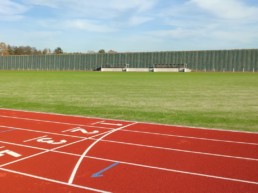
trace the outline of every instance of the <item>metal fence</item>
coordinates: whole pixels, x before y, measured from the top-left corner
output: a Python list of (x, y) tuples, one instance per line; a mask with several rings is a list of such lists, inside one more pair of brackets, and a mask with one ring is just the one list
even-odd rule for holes
[(72, 54), (52, 55), (18, 56), (0, 56), (0, 70), (45, 70), (58, 71), (62, 70), (73, 71), (82, 71), (86, 70), (88, 71), (95, 70), (103, 66), (119, 66), (127, 64), (131, 68), (148, 68), (157, 65), (187, 64), (187, 67), (195, 71), (228, 71), (235, 72), (239, 71), (244, 72), (258, 72), (258, 49), (240, 49), (238, 50), (218, 50), (196, 51), (179, 51), (157, 52), (120, 53), (104, 54)]

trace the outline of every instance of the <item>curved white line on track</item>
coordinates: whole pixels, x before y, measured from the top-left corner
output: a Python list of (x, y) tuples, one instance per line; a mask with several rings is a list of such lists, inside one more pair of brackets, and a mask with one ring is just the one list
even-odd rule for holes
[(117, 131), (132, 125), (137, 124), (137, 122), (136, 122), (129, 124), (119, 128), (112, 130), (101, 137), (91, 144), (84, 152), (80, 157), (75, 166), (72, 172), (68, 181), (68, 184), (72, 184), (74, 180), (76, 174), (78, 170), (80, 165), (82, 162), (84, 158), (91, 149), (100, 141), (107, 136)]

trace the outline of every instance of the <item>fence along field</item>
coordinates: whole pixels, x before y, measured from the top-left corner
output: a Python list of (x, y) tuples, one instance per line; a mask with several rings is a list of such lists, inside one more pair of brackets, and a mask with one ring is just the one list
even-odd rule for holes
[(96, 70), (104, 65), (120, 66), (128, 63), (130, 68), (149, 68), (155, 65), (187, 64), (187, 67), (194, 71), (234, 72), (258, 72), (258, 49), (240, 49), (238, 50), (224, 50), (190, 51), (179, 51), (157, 52), (120, 53), (104, 54), (73, 54), (51, 55), (18, 56), (0, 56), (0, 70), (41, 70), (45, 71), (49, 70), (54, 71), (64, 70), (71, 71), (89, 71)]

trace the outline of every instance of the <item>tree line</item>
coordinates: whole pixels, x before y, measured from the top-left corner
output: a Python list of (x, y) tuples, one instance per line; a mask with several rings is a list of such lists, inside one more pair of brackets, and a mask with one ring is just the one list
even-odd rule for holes
[(63, 54), (63, 50), (59, 47), (52, 51), (50, 49), (46, 48), (42, 50), (36, 49), (35, 47), (27, 46), (12, 46), (2, 42), (0, 44), (0, 51), (1, 55), (7, 56), (10, 55), (37, 55), (54, 54)]
[[(0, 42), (0, 56), (17, 55), (37, 55), (56, 54), (65, 54), (61, 47), (58, 47), (52, 51), (48, 48), (46, 48), (42, 50), (36, 49), (35, 47), (27, 46), (12, 46), (7, 44), (3, 42)], [(85, 53), (101, 53), (99, 54), (108, 53), (117, 53), (116, 51), (110, 50), (107, 52), (103, 49), (101, 49), (97, 52), (93, 51), (89, 51)], [(82, 54), (80, 53), (72, 53), (75, 54)], [(67, 52), (66, 54), (68, 54)]]

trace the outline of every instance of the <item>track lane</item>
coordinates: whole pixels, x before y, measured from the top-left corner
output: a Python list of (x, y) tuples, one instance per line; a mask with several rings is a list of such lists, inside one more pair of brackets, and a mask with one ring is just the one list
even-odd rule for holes
[[(152, 148), (137, 147), (125, 144), (120, 144), (103, 141), (100, 141), (88, 154), (89, 156), (98, 157), (119, 161), (129, 162), (146, 165), (169, 169), (209, 175), (244, 180), (258, 182), (257, 169), (258, 171), (258, 162), (251, 160), (241, 160), (232, 158), (211, 156), (209, 155), (191, 154), (191, 153), (163, 150)], [(75, 145), (59, 149), (61, 151), (73, 153), (82, 154), (84, 150), (83, 146), (84, 147), (90, 144), (90, 140), (88, 140), (83, 142), (75, 144)]]
[[(251, 143), (258, 143), (258, 132), (233, 131), (229, 130), (211, 129), (191, 127), (179, 126), (168, 125), (147, 123), (139, 123), (133, 127), (128, 128), (124, 129), (124, 132), (128, 130), (134, 132), (143, 132), (161, 134), (175, 135), (182, 136), (197, 137), (201, 138), (222, 140), (227, 141), (231, 141)], [(73, 116), (57, 114), (49, 113), (41, 113), (37, 112), (23, 111), (7, 109), (0, 109), (0, 116), (2, 115), (12, 117), (16, 117), (47, 121), (57, 122), (65, 124), (74, 124), (81, 125), (85, 124), (85, 126), (94, 126), (98, 127), (99, 125), (95, 123), (107, 121), (119, 124), (120, 123), (123, 125), (108, 127), (108, 125), (102, 125), (105, 129), (112, 128), (117, 128), (124, 125), (129, 124), (133, 122), (125, 121), (114, 120), (95, 118), (91, 118), (79, 116)]]
[(51, 192), (58, 193), (72, 192), (75, 193), (92, 193), (97, 192), (92, 190), (88, 190), (82, 187), (77, 187), (62, 183), (57, 183), (56, 181), (46, 180), (40, 178), (36, 178), (28, 175), (20, 175), (22, 174), (15, 172), (17, 171), (10, 171), (4, 170), (0, 168), (0, 177), (1, 179), (0, 184), (1, 188), (1, 192), (8, 193), (36, 193), (34, 192), (41, 193)]
[(129, 121), (111, 120), (110, 120), (99, 118), (90, 118), (79, 116), (75, 116), (59, 114), (49, 113), (43, 113), (35, 112), (23, 111), (7, 109), (1, 109), (0, 107), (0, 115), (5, 116), (21, 118), (27, 119), (31, 119), (54, 122), (75, 124), (76, 125), (85, 125), (99, 127), (108, 128), (112, 129), (121, 127), (131, 123), (133, 123)]
[[(215, 154), (223, 156), (223, 155), (227, 156), (257, 159), (258, 162), (258, 145), (252, 144), (238, 143), (223, 141), (218, 141), (202, 140), (193, 138), (179, 137), (174, 136), (154, 135), (145, 133), (127, 132), (119, 131), (111, 135), (106, 137), (105, 140), (115, 142), (127, 143), (143, 145), (158, 147), (169, 148), (177, 150), (195, 151), (195, 152)], [(136, 126), (134, 125), (126, 129), (129, 129)]]
[(86, 158), (83, 163), (74, 182), (76, 184), (83, 185), (87, 185), (92, 187), (96, 187), (110, 191), (115, 192), (127, 193), (136, 192), (142, 192), (157, 193), (155, 192), (169, 193), (173, 192), (178, 193), (178, 192), (183, 193), (208, 193), (225, 193), (246, 192), (253, 193), (258, 190), (258, 186), (253, 184), (249, 184), (238, 182), (229, 181), (221, 179), (213, 179), (201, 176), (194, 176), (180, 173), (165, 171), (158, 170), (147, 168), (131, 165), (120, 163), (116, 166), (110, 170), (103, 174), (103, 176), (98, 178), (92, 178), (91, 175), (115, 162), (109, 162), (105, 161)]
[[(208, 155), (201, 155), (189, 152), (182, 152), (148, 147), (144, 147), (144, 145), (163, 147), (175, 147), (183, 149), (207, 151), (230, 154), (230, 148), (234, 154), (248, 157), (257, 156), (252, 152), (258, 152), (249, 145), (243, 143), (257, 143), (256, 134), (244, 132), (238, 132), (189, 128), (161, 125), (138, 123), (133, 126), (127, 127), (122, 131), (116, 132), (100, 141), (88, 152), (88, 157), (84, 158), (82, 164), (75, 178), (75, 184), (83, 186), (89, 185), (93, 185), (98, 188), (102, 187), (108, 190), (117, 190), (120, 192), (142, 192), (142, 187), (151, 192), (157, 192), (156, 186), (160, 188), (164, 192), (230, 192), (257, 192), (258, 180), (256, 174), (257, 168), (257, 161), (251, 160), (244, 160), (225, 157), (219, 157)], [(89, 146), (96, 140), (90, 139), (64, 147), (56, 148), (56, 151), (49, 152), (25, 161), (5, 166), (2, 170), (7, 168), (14, 171), (14, 170), (26, 172), (40, 176), (44, 176), (65, 181), (70, 170), (74, 162), (75, 158), (81, 155), (87, 146)], [(71, 124), (80, 125), (83, 118), (85, 124), (92, 125), (88, 128), (102, 128), (106, 131), (131, 123), (127, 122), (98, 119), (89, 120), (89, 118), (77, 117), (76, 120), (71, 117), (67, 119), (63, 115), (52, 114), (51, 119), (66, 123), (53, 123), (47, 120), (48, 114), (41, 115), (40, 113), (24, 112), (20, 115), (18, 111), (8, 111), (8, 116), (27, 116), (31, 114), (40, 114), (35, 116), (45, 120), (46, 122), (24, 120), (5, 117), (0, 118), (5, 124), (15, 124), (36, 130), (48, 131), (63, 134), (64, 129), (71, 130)], [(104, 159), (114, 160), (122, 163), (117, 166), (102, 179), (85, 178), (85, 172), (94, 172), (99, 171), (108, 163)], [(48, 164), (56, 165), (61, 172), (64, 167), (62, 177), (55, 173), (50, 174), (47, 170)], [(194, 139), (194, 137), (198, 138), (214, 139), (231, 141), (236, 143), (230, 143), (226, 142), (222, 145), (214, 141), (210, 143), (201, 143), (205, 140)], [(30, 169), (34, 163), (40, 163), (41, 169)], [(122, 143), (132, 143), (140, 143), (141, 147)], [(68, 167), (62, 164), (58, 165), (63, 160), (67, 160)], [(89, 159), (89, 156), (98, 157), (98, 161)], [(79, 133), (73, 133), (74, 137), (77, 135), (81, 137), (86, 135)], [(162, 169), (151, 169), (147, 166), (153, 166)], [(120, 141), (121, 143), (110, 142), (111, 140), (116, 141)], [(192, 139), (182, 137), (184, 136), (193, 137)], [(74, 158), (68, 158), (64, 155), (69, 155)], [(43, 160), (51, 159), (45, 163), (44, 164)], [(167, 167), (171, 171), (164, 171)], [(107, 123), (103, 128), (103, 122)], [(242, 152), (248, 148), (248, 152)], [(120, 182), (118, 185), (114, 179)], [(0, 135), (7, 133), (3, 131)], [(143, 186), (143, 182), (147, 182)]]
[[(150, 133), (128, 132), (130, 130), (135, 131), (141, 130), (142, 126), (138, 123), (113, 134), (108, 139), (116, 141), (134, 143), (139, 144), (148, 145), (171, 148), (183, 150), (195, 151), (200, 152), (218, 154), (230, 156), (240, 157), (244, 157), (258, 159), (258, 144), (248, 144), (244, 142), (239, 143), (235, 141), (216, 141), (204, 138), (200, 138), (196, 137), (190, 138), (182, 136), (176, 136), (162, 135)], [(21, 127), (37, 131), (41, 131), (56, 132), (62, 134), (85, 137), (90, 137), (94, 135), (96, 130), (100, 134), (111, 130), (110, 128), (106, 129), (100, 128), (85, 127), (81, 127), (74, 125), (70, 125), (59, 123), (46, 122), (25, 120), (20, 119), (16, 119), (4, 117), (0, 117), (0, 123), (6, 126), (17, 127)], [(74, 128), (79, 128), (84, 129), (89, 133), (75, 132), (70, 132), (68, 131)], [(157, 128), (161, 125), (156, 125), (155, 128)], [(225, 133), (221, 133), (222, 136)]]
[(211, 139), (223, 140), (228, 141), (243, 142), (250, 143), (254, 143), (258, 144), (258, 133), (256, 132), (233, 131), (229, 130), (209, 129), (192, 127), (178, 126), (164, 125), (160, 124), (138, 123), (138, 124), (126, 129), (131, 131), (136, 132), (140, 131), (150, 133), (165, 134), (172, 135), (185, 136), (202, 138)]

